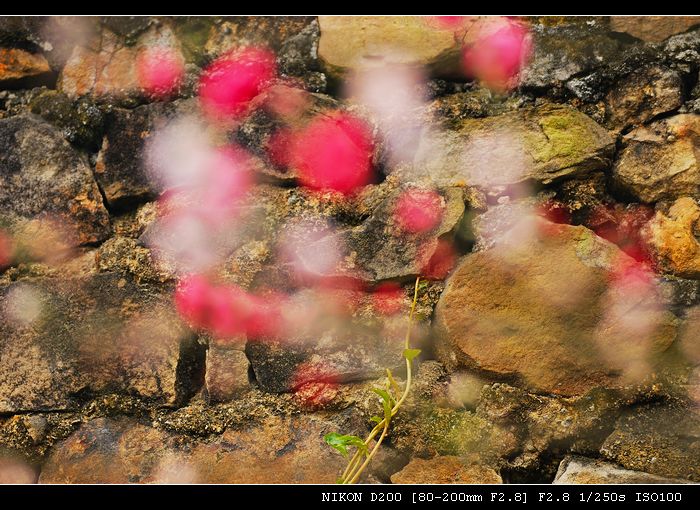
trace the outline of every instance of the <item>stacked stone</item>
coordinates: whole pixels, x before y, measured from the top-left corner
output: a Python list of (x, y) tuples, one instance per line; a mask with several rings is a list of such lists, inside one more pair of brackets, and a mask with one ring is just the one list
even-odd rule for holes
[[(253, 108), (234, 130), (218, 134), (258, 155), (259, 182), (251, 193), (257, 227), (226, 253), (220, 277), (247, 289), (276, 288), (304, 295), (303, 284), (291, 283), (287, 267), (272, 254), (287, 221), (312, 217), (333, 220), (348, 252), (343, 265), (323, 277), (342, 279), (349, 271), (369, 288), (388, 282), (398, 285), (402, 310), (411, 305), (412, 283), (446, 239), (457, 247), (459, 260), (450, 274), (434, 278), (420, 292), (416, 338), (422, 350), (415, 387), (364, 481), (390, 483), (501, 483), (507, 481), (610, 483), (700, 481), (700, 124), (700, 18), (523, 18), (533, 37), (533, 53), (516, 89), (499, 95), (461, 76), (460, 49), (474, 35), (439, 30), (417, 17), (90, 17), (0, 17), (0, 481), (90, 482), (333, 483), (345, 461), (323, 442), (323, 434), (339, 430), (363, 434), (380, 405), (371, 389), (389, 368), (401, 366), (401, 347), (383, 334), (404, 327), (406, 317), (378, 314), (367, 296), (347, 291), (359, 326), (351, 332), (330, 328), (312, 339), (262, 343), (222, 340), (192, 329), (178, 317), (172, 298), (178, 275), (148, 247), (157, 229), (158, 189), (144, 168), (145, 146), (158, 129), (179, 116), (197, 114), (197, 77), (212, 60), (240, 47), (264, 45), (276, 52), (281, 94), (308, 93), (305, 116), (338, 108), (363, 112), (362, 107), (342, 97), (342, 81), (360, 67), (395, 64), (426, 71), (428, 104), (411, 120), (420, 126), (409, 164), (394, 168), (380, 139), (373, 160), (378, 179), (351, 198), (328, 197), (302, 188), (293, 170), (283, 172), (264, 156), (277, 123), (263, 107)], [(403, 235), (390, 215), (409, 180), (435, 187), (443, 213), (440, 224), (425, 234)], [(168, 97), (151, 97), (138, 83), (137, 60), (142, 51), (166, 44), (185, 64), (184, 80)], [(637, 284), (655, 289), (640, 296), (618, 284), (621, 268), (638, 267), (627, 238), (604, 235), (609, 230), (630, 232), (646, 263)], [(503, 132), (525, 155), (515, 163), (507, 145), (493, 147), (486, 160), (464, 160), (464, 148)], [(323, 379), (299, 392), (296, 370), (330, 364), (338, 376), (331, 386)], [(638, 322), (614, 321), (620, 302), (634, 317), (643, 316), (647, 335), (640, 335)], [(475, 175), (487, 168), (489, 181), (464, 181), (465, 167)], [(13, 259), (4, 259), (5, 237), (15, 246)]]

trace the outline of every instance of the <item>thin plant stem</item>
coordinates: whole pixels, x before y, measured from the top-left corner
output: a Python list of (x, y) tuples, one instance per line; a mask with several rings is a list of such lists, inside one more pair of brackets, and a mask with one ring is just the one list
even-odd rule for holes
[[(364, 463), (360, 464), (362, 457), (362, 452), (358, 449), (349, 462), (340, 479), (342, 484), (352, 484), (356, 482), (379, 448), (388, 433), (389, 425), (385, 417), (374, 427), (363, 443), (368, 446), (381, 429), (382, 432), (371, 451), (367, 456)], [(412, 360), (406, 358), (406, 364), (407, 376), (405, 388), (400, 398), (395, 404), (391, 410), (390, 417), (394, 416), (407, 397), (409, 393), (412, 381)], [(404, 342), (404, 348), (409, 350), (413, 319), (417, 302), (420, 279), (420, 275), (416, 280), (414, 290), (414, 294), (408, 320), (408, 325)]]
[(388, 424), (386, 424), (383, 429), (382, 433), (371, 452), (367, 457), (365, 461), (358, 470), (357, 469), (354, 475), (347, 483), (351, 484), (355, 483), (371, 460), (376, 452), (377, 452), (388, 432)]

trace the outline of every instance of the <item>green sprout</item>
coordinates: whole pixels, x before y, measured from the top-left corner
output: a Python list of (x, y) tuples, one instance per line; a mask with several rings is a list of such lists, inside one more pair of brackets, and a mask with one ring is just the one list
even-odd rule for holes
[[(340, 484), (352, 484), (356, 483), (379, 449), (383, 441), (388, 434), (390, 423), (409, 394), (412, 380), (412, 371), (413, 361), (422, 351), (410, 347), (410, 341), (412, 326), (420, 285), (420, 275), (416, 280), (413, 299), (408, 320), (408, 326), (405, 338), (403, 356), (406, 363), (406, 382), (403, 391), (401, 391), (390, 370), (387, 368), (387, 379), (385, 388), (373, 388), (374, 392), (381, 398), (383, 407), (383, 416), (371, 416), (370, 421), (375, 424), (372, 430), (364, 440), (358, 436), (333, 433), (327, 434), (324, 438), (325, 442), (337, 450), (345, 457), (349, 456), (347, 447), (355, 447), (356, 451), (349, 461), (343, 473), (336, 482)], [(379, 433), (379, 437), (370, 451), (370, 445)]]

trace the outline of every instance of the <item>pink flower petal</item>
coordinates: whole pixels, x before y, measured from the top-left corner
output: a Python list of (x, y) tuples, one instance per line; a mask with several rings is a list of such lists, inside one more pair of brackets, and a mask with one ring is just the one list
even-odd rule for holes
[(276, 76), (275, 56), (267, 50), (256, 48), (246, 48), (236, 53), (225, 55), (214, 62), (205, 70), (200, 80), (200, 101), (205, 112), (215, 119), (235, 118), (240, 116), (247, 111), (249, 102), (264, 90)]
[(138, 55), (136, 65), (137, 75), (140, 86), (148, 94), (155, 97), (164, 97), (170, 95), (180, 84), (184, 75), (185, 68), (182, 58), (177, 52), (170, 48), (164, 47), (155, 47), (145, 49)]
[(404, 294), (401, 287), (396, 283), (389, 282), (379, 285), (372, 294), (373, 304), (374, 308), (379, 314), (388, 316), (396, 314), (402, 310)]
[(463, 64), (467, 75), (475, 77), (491, 88), (499, 90), (506, 90), (515, 86), (515, 79), (529, 58), (532, 47), (531, 38), (527, 30), (520, 23), (507, 19), (507, 25), (495, 31), (482, 36), (474, 43), (466, 48), (463, 54)]
[(396, 220), (402, 229), (413, 234), (425, 232), (433, 229), (441, 222), (444, 210), (444, 204), (442, 199), (439, 194), (431, 190), (411, 189), (402, 193), (397, 202), (394, 213)]
[(361, 187), (369, 183), (372, 177), (371, 159), (372, 153), (372, 144), (371, 133), (363, 121), (345, 113), (317, 116), (306, 128), (295, 137), (292, 150), (291, 160), (298, 171), (301, 184), (315, 190), (333, 190), (347, 195), (356, 191)]

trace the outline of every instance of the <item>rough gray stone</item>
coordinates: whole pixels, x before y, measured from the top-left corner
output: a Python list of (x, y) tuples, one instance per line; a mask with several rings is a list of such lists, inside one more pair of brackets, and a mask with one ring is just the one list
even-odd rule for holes
[(54, 220), (65, 231), (62, 241), (67, 247), (102, 241), (110, 232), (108, 215), (86, 159), (66, 142), (60, 132), (36, 116), (26, 115), (0, 120), (0, 223), (6, 224), (14, 235), (34, 236), (43, 220)]
[(613, 169), (613, 180), (618, 188), (640, 202), (650, 203), (662, 200), (672, 200), (685, 196), (700, 198), (700, 167), (697, 150), (697, 138), (700, 131), (700, 115), (692, 114), (679, 114), (633, 130), (623, 138), (623, 149)]
[(561, 86), (571, 78), (584, 73), (618, 58), (624, 44), (609, 35), (599, 20), (592, 20), (590, 25), (584, 20), (577, 21), (551, 26), (537, 25), (533, 27), (534, 38), (533, 43), (534, 52), (531, 60), (521, 73), (521, 86), (527, 88), (543, 89)]
[(671, 405), (649, 405), (635, 409), (618, 420), (615, 431), (606, 439), (600, 450), (604, 457), (627, 468), (665, 477), (680, 478), (700, 482), (700, 417), (695, 409), (688, 409)]
[(0, 413), (45, 410), (60, 410), (75, 407), (81, 394), (112, 392), (133, 393), (166, 405), (173, 404), (190, 390), (187, 380), (180, 376), (180, 359), (196, 366), (196, 347), (190, 333), (174, 314), (169, 296), (162, 291), (146, 285), (138, 285), (118, 275), (106, 273), (84, 279), (63, 280), (49, 279), (30, 279), (2, 286), (2, 314), (0, 321)]

